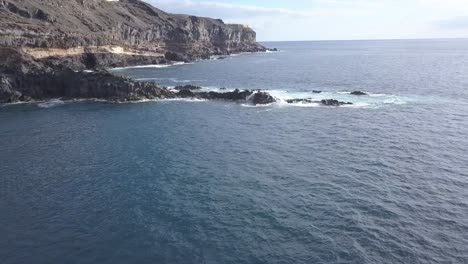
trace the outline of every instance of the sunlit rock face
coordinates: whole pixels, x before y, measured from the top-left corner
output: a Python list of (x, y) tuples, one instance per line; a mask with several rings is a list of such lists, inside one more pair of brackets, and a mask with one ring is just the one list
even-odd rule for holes
[[(164, 57), (167, 52), (179, 54), (186, 60), (209, 56), (215, 54), (225, 54), (248, 51), (264, 51), (264, 47), (256, 43), (256, 33), (250, 28), (240, 25), (228, 25), (219, 19), (203, 18), (194, 16), (169, 14), (139, 0), (72, 0), (66, 1), (44, 0), (0, 0), (0, 46), (20, 48), (34, 56), (40, 50), (41, 57), (54, 56), (76, 56), (77, 50), (81, 49), (83, 53), (113, 53), (118, 50), (119, 55)], [(105, 51), (101, 47), (112, 47)]]

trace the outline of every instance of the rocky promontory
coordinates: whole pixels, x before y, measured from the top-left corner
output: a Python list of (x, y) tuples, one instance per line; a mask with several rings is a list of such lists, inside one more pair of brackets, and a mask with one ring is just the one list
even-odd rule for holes
[[(205, 91), (195, 85), (168, 89), (152, 82), (142, 82), (114, 75), (106, 70), (107, 68), (151, 64), (163, 64), (179, 61), (185, 62), (217, 56), (221, 58), (226, 55), (243, 52), (266, 52), (266, 48), (256, 42), (256, 32), (249, 27), (235, 24), (226, 24), (220, 19), (166, 13), (141, 0), (69, 0), (65, 1), (47, 0), (0, 0), (0, 103), (9, 103), (60, 98), (65, 99), (102, 99), (120, 102), (150, 99), (185, 98), (247, 102), (255, 105), (273, 103), (278, 100), (265, 91), (238, 90), (221, 92)], [(334, 100), (321, 100), (321, 104), (331, 106), (351, 104)], [(304, 99), (302, 103), (307, 103), (309, 99)]]
[(230, 92), (204, 92), (200, 87), (189, 85), (171, 90), (152, 82), (142, 82), (114, 75), (106, 71), (76, 71), (60, 65), (49, 64), (36, 60), (30, 56), (10, 48), (0, 48), (0, 103), (26, 102), (36, 100), (47, 100), (56, 98), (67, 99), (102, 99), (119, 102), (135, 101), (149, 99), (194, 98), (212, 100), (223, 100), (239, 102), (248, 102), (254, 104), (267, 104), (275, 102), (274, 98), (266, 93), (258, 91), (241, 91), (237, 90)]
[(257, 43), (255, 31), (248, 27), (234, 24), (226, 24), (220, 19), (216, 19), (186, 15), (170, 14), (156, 8), (141, 0), (69, 0), (65, 1), (47, 0), (0, 0), (0, 103), (58, 98), (99, 98), (120, 101), (174, 97), (179, 95), (155, 84), (140, 82), (110, 74), (105, 68), (151, 64), (162, 64), (177, 61), (190, 61), (241, 52), (266, 52), (266, 48)]

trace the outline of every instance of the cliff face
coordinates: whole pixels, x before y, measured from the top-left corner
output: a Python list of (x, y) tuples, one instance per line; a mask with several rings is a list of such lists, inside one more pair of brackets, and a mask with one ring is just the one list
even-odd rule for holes
[(127, 64), (164, 62), (165, 59), (174, 60), (189, 60), (206, 57), (215, 54), (227, 54), (246, 51), (263, 51), (264, 47), (256, 43), (256, 33), (250, 28), (239, 25), (229, 25), (218, 19), (181, 15), (168, 14), (140, 0), (123, 0), (117, 1), (95, 0), (68, 0), (64, 1), (48, 0), (0, 0), (0, 46), (17, 48), (22, 50), (35, 58), (42, 59), (52, 57), (79, 57), (85, 54), (98, 54), (96, 63), (101, 66), (117, 66), (116, 62), (121, 61), (120, 66)]
[[(256, 43), (256, 34), (252, 29), (239, 25), (228, 25), (218, 19), (168, 14), (140, 0), (0, 0), (0, 103), (5, 103), (56, 98), (97, 98), (118, 101), (179, 97), (185, 94), (175, 93), (153, 83), (144, 83), (112, 75), (101, 68), (110, 67), (166, 63), (170, 61), (188, 61), (211, 56), (242, 52), (266, 51), (264, 47)], [(199, 98), (239, 100), (254, 92), (232, 94), (197, 94)], [(271, 98), (258, 95), (255, 104), (262, 100), (266, 103)], [(82, 71), (89, 68), (95, 71)]]

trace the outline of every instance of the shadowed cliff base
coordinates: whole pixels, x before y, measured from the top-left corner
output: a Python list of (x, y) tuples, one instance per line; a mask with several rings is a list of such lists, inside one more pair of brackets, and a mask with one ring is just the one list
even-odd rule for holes
[(201, 89), (197, 86), (183, 87), (178, 91), (173, 91), (152, 82), (142, 82), (115, 75), (103, 70), (99, 71), (75, 71), (63, 66), (36, 60), (31, 56), (10, 48), (0, 48), (0, 103), (28, 102), (38, 100), (46, 100), (58, 98), (67, 99), (103, 99), (116, 102), (134, 101), (152, 99), (186, 98), (190, 97), (202, 99), (217, 100), (242, 101), (249, 102), (253, 104), (267, 104), (275, 102), (274, 98), (266, 93), (255, 91), (238, 91), (221, 93), (211, 92), (207, 93), (201, 92), (194, 94), (190, 89)]

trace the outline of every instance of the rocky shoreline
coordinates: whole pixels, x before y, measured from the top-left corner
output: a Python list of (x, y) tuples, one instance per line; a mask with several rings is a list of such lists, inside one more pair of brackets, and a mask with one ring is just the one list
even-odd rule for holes
[[(170, 14), (156, 8), (141, 0), (106, 1), (102, 0), (71, 0), (63, 5), (54, 0), (30, 0), (26, 1), (2, 0), (0, 4), (0, 103), (9, 103), (58, 98), (69, 99), (102, 99), (122, 102), (149, 99), (176, 98), (179, 94), (153, 83), (141, 82), (111, 74), (106, 69), (110, 68), (192, 61), (243, 52), (266, 52), (266, 48), (256, 42), (256, 33), (250, 28), (242, 25), (226, 24), (221, 20), (194, 16)], [(206, 97), (224, 97), (206, 93)]]
[[(114, 75), (105, 69), (111, 68), (180, 62), (190, 62), (200, 59), (209, 59), (215, 56), (221, 59), (228, 55), (245, 52), (275, 52), (277, 48), (267, 48), (257, 43), (255, 31), (245, 25), (225, 24), (222, 20), (184, 15), (168, 14), (140, 0), (105, 1), (101, 0), (71, 0), (65, 5), (58, 4), (56, 0), (31, 0), (25, 1), (4, 0), (0, 2), (0, 103), (11, 103), (50, 100), (59, 98), (64, 100), (85, 99), (99, 99), (116, 102), (122, 102), (157, 99), (188, 98), (245, 102), (255, 105), (264, 105), (277, 102), (276, 98), (264, 91), (239, 90), (222, 92), (206, 92), (194, 86), (180, 87), (175, 91), (151, 82), (142, 82)], [(339, 106), (349, 104), (331, 99), (314, 102), (310, 99), (295, 99), (286, 103), (318, 103), (328, 106)]]
[[(85, 70), (74, 70), (67, 66), (53, 61), (38, 60), (13, 48), (0, 48), (0, 103), (11, 103), (40, 101), (56, 99), (68, 100), (83, 99), (97, 99), (115, 102), (127, 102), (145, 100), (186, 98), (212, 100), (220, 100), (247, 103), (254, 105), (265, 105), (278, 102), (279, 101), (266, 91), (254, 90), (238, 90), (221, 92), (205, 91), (200, 87), (191, 85), (181, 86), (169, 89), (152, 82), (137, 81), (129, 78), (115, 75), (103, 69)], [(316, 100), (306, 98), (304, 99), (290, 99), (285, 102), (291, 104), (303, 103), (308, 104), (312, 103), (335, 107), (353, 104), (349, 102), (342, 102), (334, 99)], [(352, 95), (361, 96), (367, 94), (355, 90)], [(315, 94), (322, 91), (314, 91)]]
[[(144, 100), (186, 98), (213, 100), (222, 100), (236, 102), (249, 103), (253, 105), (265, 105), (275, 103), (279, 100), (265, 91), (255, 90), (238, 90), (222, 92), (205, 91), (200, 87), (191, 85), (181, 86), (169, 89), (152, 82), (145, 82), (133, 80), (129, 78), (115, 75), (105, 70), (99, 69), (92, 71), (81, 71), (73, 70), (65, 65), (38, 60), (13, 48), (0, 48), (0, 103), (10, 103), (40, 101), (55, 99), (71, 100), (80, 99), (98, 99), (116, 102), (127, 102)], [(341, 102), (333, 99), (329, 99), (316, 101), (307, 99), (294, 99), (286, 100), (287, 104), (304, 103), (315, 103), (327, 106), (335, 106), (351, 105), (351, 102)], [(366, 94), (362, 92), (356, 91), (350, 94), (361, 96)]]
[(276, 101), (273, 97), (263, 92), (253, 91), (238, 91), (221, 93), (213, 92), (191, 92), (201, 88), (193, 86), (182, 87), (177, 91), (170, 90), (155, 83), (138, 81), (128, 78), (114, 75), (105, 70), (99, 69), (92, 71), (81, 71), (73, 70), (65, 65), (37, 60), (15, 49), (7, 48), (0, 48), (0, 103), (13, 103), (55, 99), (60, 98), (65, 100), (82, 99), (102, 99), (117, 102), (123, 102), (153, 99), (193, 98), (213, 100), (246, 101), (256, 104), (268, 104)]

